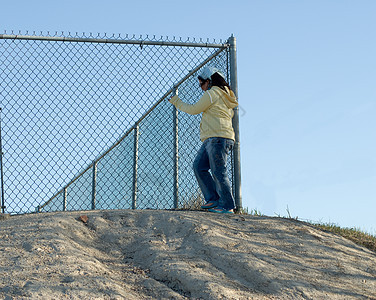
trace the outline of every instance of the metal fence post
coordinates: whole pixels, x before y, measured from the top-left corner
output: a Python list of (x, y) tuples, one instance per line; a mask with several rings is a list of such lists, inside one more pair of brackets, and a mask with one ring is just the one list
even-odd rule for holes
[(1, 116), (2, 108), (0, 108), (0, 167), (1, 185), (1, 205), (2, 213), (5, 213), (5, 208), (4, 191), (4, 187), (3, 170), (3, 158), (2, 143), (1, 126)]
[[(235, 191), (234, 189), (235, 203), (238, 210), (242, 208), (241, 183), (241, 173), (240, 150), (239, 122), (239, 107), (234, 108), (233, 126), (235, 133), (235, 141), (233, 153), (234, 167), (234, 177), (235, 185), (234, 183)], [(231, 88), (235, 94), (238, 99), (238, 93), (237, 70), (236, 43), (236, 39), (233, 35), (229, 38), (230, 50), (230, 68)]]
[[(179, 151), (178, 130), (178, 111), (174, 105), (173, 107), (173, 125), (174, 135), (173, 133), (174, 139), (174, 209), (177, 209), (179, 204), (178, 205), (179, 196), (178, 198), (179, 192), (178, 176), (179, 160)], [(176, 89), (174, 89), (174, 94), (177, 94), (178, 91), (176, 87)]]
[(134, 128), (134, 149), (133, 168), (133, 188), (132, 205), (132, 209), (136, 209), (137, 205), (137, 185), (138, 165), (138, 142), (139, 130), (139, 126), (137, 123)]
[(92, 178), (92, 210), (95, 210), (96, 208), (96, 190), (97, 172), (97, 162), (94, 162), (93, 164), (92, 173), (93, 171)]
[(67, 187), (64, 187), (63, 192), (63, 211), (66, 211), (67, 209)]

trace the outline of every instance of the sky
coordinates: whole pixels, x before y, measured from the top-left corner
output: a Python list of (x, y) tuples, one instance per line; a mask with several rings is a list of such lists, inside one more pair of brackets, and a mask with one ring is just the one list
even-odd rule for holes
[(376, 40), (374, 35), (376, 28), (376, 0), (262, 0), (232, 1), (133, 1), (99, 0), (35, 1), (1, 0), (0, 32), (15, 30), (34, 32), (97, 33), (160, 36), (225, 40), (233, 34), (237, 40), (238, 92), (240, 108), (240, 130), (243, 206), (269, 216), (291, 216), (305, 221), (329, 223), (344, 227), (356, 228), (376, 235), (376, 117)]

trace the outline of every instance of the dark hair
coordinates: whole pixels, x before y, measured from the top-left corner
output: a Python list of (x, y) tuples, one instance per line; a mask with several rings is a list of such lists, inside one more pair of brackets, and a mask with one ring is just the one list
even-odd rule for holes
[(221, 88), (222, 90), (226, 91), (225, 87), (227, 87), (230, 91), (231, 89), (229, 85), (223, 77), (217, 73), (214, 73), (211, 77), (211, 85), (213, 86), (217, 86)]

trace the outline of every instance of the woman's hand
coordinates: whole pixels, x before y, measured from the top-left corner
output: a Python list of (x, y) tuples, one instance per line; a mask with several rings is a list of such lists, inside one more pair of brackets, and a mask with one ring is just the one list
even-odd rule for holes
[(168, 101), (171, 103), (172, 98), (176, 96), (178, 96), (178, 88), (174, 85), (172, 89), (173, 89), (172, 96)]

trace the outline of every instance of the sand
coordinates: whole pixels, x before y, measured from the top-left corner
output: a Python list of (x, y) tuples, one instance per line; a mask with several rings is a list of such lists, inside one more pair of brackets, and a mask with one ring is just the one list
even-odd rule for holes
[(242, 215), (221, 215), (198, 211), (117, 210), (112, 211), (61, 212), (12, 216), (0, 220), (0, 299), (7, 299), (376, 299), (376, 253), (336, 235), (316, 229), (310, 224), (288, 219)]

